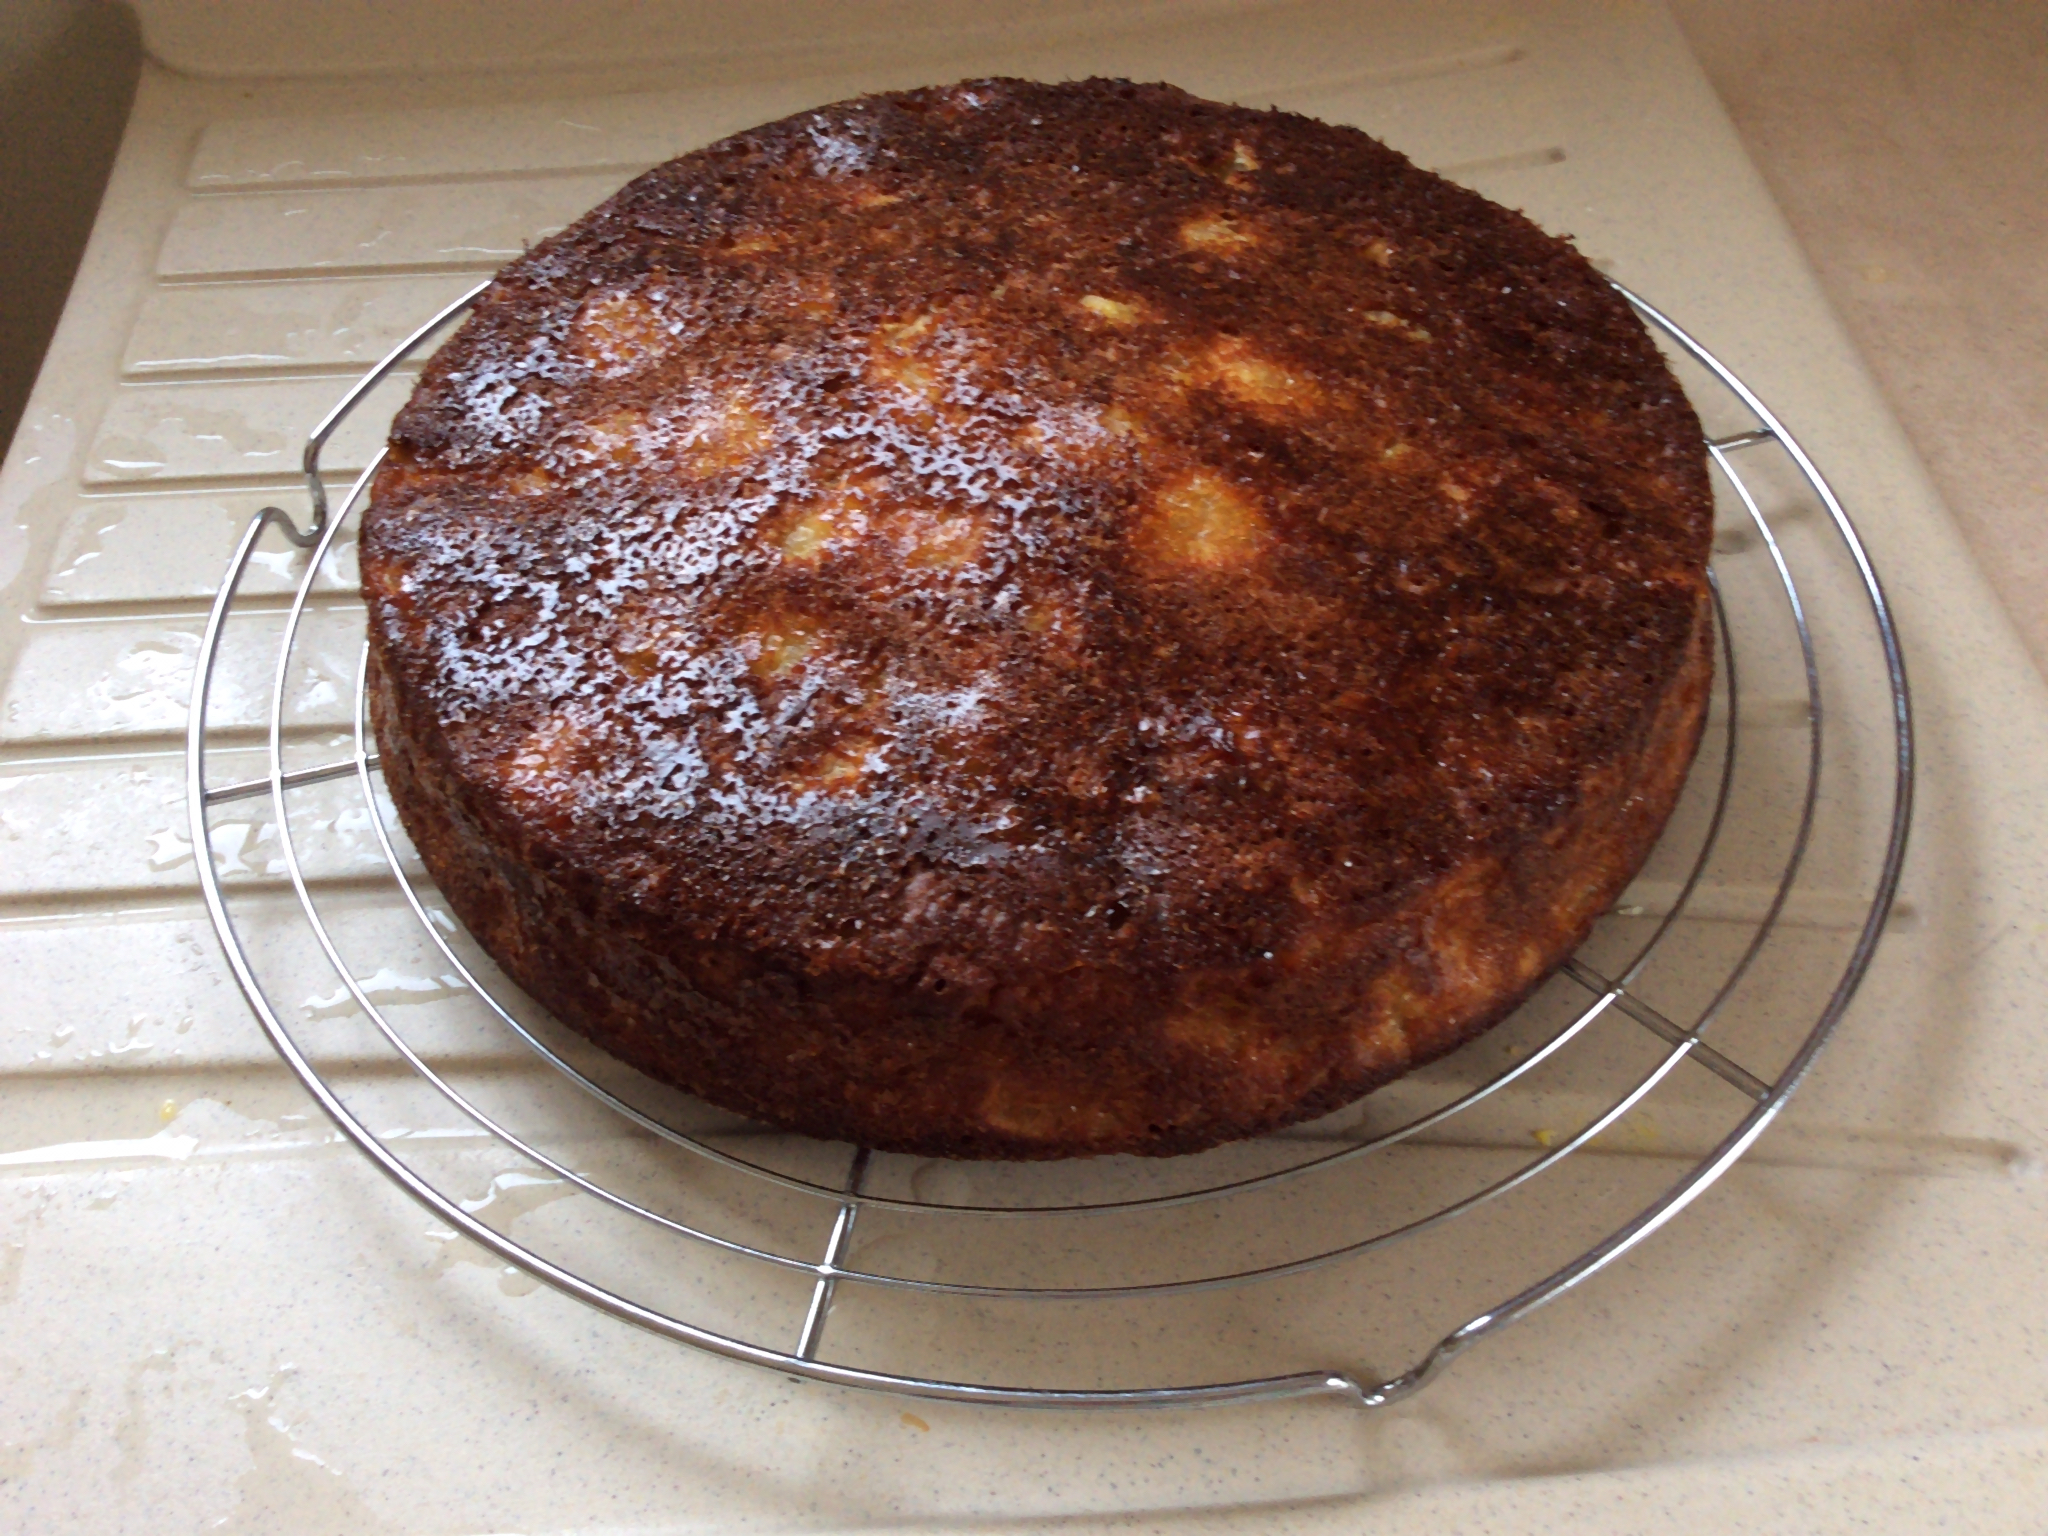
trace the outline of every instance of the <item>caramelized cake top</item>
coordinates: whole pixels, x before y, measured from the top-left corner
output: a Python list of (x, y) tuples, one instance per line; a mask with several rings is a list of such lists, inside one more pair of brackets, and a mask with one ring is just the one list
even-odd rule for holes
[(1200, 965), (1293, 965), (1330, 922), (1373, 923), (1460, 864), (1560, 828), (1600, 763), (1638, 749), (1686, 651), (1704, 590), (1711, 510), (1697, 421), (1630, 308), (1572, 247), (1350, 128), (1205, 102), (1166, 86), (987, 80), (842, 103), (742, 134), (657, 168), (502, 272), (399, 415), (363, 530), (363, 576), (383, 666), (434, 722), (475, 815), (517, 819), (548, 868), (583, 872), (646, 917), (703, 940), (788, 956), (801, 970), (987, 989), (1010, 967), (1042, 977), (1109, 963), (1160, 978)]

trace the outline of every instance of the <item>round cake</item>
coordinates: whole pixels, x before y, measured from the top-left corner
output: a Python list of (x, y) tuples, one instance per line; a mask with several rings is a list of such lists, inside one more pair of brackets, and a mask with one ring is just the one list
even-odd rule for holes
[(1678, 795), (1701, 732), (1710, 682), (1709, 493), (1699, 423), (1630, 307), (1570, 245), (1353, 130), (1131, 83), (988, 80), (841, 103), (747, 132), (661, 166), (501, 271), (398, 414), (361, 532), (373, 720), (392, 802), (453, 911), (506, 972), (565, 1023), (633, 1066), (726, 1108), (797, 1132), (923, 1155), (1005, 1158), (1192, 1151), (1327, 1113), (1497, 1022), (1571, 952), (1644, 861)]

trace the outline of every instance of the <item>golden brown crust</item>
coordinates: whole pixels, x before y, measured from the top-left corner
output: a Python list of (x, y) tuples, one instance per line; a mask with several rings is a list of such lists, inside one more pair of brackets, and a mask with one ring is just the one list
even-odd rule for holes
[(401, 412), (362, 533), (375, 721), (391, 794), (430, 871), (487, 950), (561, 1018), (645, 1070), (772, 1123), (885, 1148), (971, 1157), (1186, 1151), (1328, 1111), (1499, 1018), (1571, 950), (1648, 854), (1696, 749), (1711, 668), (1704, 565), (1711, 518), (1697, 422), (1628, 309), (1571, 248), (1352, 131), (1117, 82), (984, 82), (849, 103), (773, 124), (661, 167), (504, 272)]

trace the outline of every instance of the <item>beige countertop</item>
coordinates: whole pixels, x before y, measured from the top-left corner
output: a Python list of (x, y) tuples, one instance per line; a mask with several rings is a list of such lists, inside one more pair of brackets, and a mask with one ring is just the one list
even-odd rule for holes
[(2048, 4), (2041, 0), (1909, 0), (1881, 5), (1835, 0), (1786, 5), (1746, 0), (1678, 0), (1673, 10), (1816, 273), (2039, 665), (2048, 668)]
[[(153, 57), (74, 297), (0, 480), (0, 876), (0, 1281), (0, 1529), (349, 1531), (992, 1528), (1004, 1520), (1059, 1530), (2038, 1529), (2048, 1430), (2039, 1276), (2048, 1265), (2048, 1044), (2038, 1023), (2048, 984), (2048, 694), (1667, 13), (1640, 0), (1495, 4), (1054, 4), (1002, 17), (887, 0), (835, 5), (824, 49), (790, 0), (628, 29), (556, 28), (552, 0), (447, 0), (405, 35), (359, 24), (375, 0), (290, 13), (260, 0), (150, 0), (140, 7)], [(277, 826), (259, 799), (221, 807), (204, 848), (188, 842), (181, 747), (198, 633), (236, 532), (265, 499), (299, 505), (290, 470), (308, 422), (421, 314), (643, 165), (733, 128), (866, 87), (998, 71), (1139, 73), (1357, 123), (1560, 230), (1688, 324), (1782, 412), (1852, 507), (1898, 609), (1921, 723), (1919, 810), (1901, 900), (1867, 981), (1808, 1085), (1749, 1158), (1638, 1251), (1468, 1357), (1412, 1401), (1369, 1413), (1328, 1400), (1152, 1415), (998, 1411), (805, 1384), (650, 1338), (494, 1261), (377, 1178), (285, 1073), (228, 978), (192, 879), (195, 854), (226, 870), (279, 1008), (376, 1112), (375, 1128), (503, 1230), (592, 1264), (640, 1251), (591, 1241), (587, 1202), (517, 1169), (391, 1069), (281, 884)], [(1596, 1200), (1636, 1207), (1699, 1157), (1728, 1085), (1692, 1063), (1566, 1169), (1572, 1182), (1497, 1241), (1392, 1250), (1388, 1262), (1198, 1311), (1087, 1313), (1035, 1333), (995, 1313), (836, 1313), (829, 1345), (887, 1362), (931, 1348), (1107, 1371), (1141, 1352), (1386, 1373), (1517, 1282), (1546, 1242), (1576, 1253)], [(1720, 1046), (1749, 1057), (1808, 1019), (1857, 930), (1891, 801), (1890, 715), (1860, 590), (1823, 515), (1776, 484), (1754, 520), (1725, 495), (1718, 560), (1743, 637), (1778, 624), (1744, 692), (1742, 822), (1776, 834), (1796, 803), (1813, 717), (1763, 533), (1801, 570), (1831, 690), (1823, 826), (1761, 982), (1715, 1025)], [(319, 888), (375, 993), (448, 1071), (516, 1094), (553, 1080), (442, 976), (395, 904), (368, 841), (374, 808), (328, 784), (300, 799)], [(218, 672), (219, 777), (256, 772), (281, 600), (301, 566), (272, 540)], [(334, 753), (362, 634), (346, 548), (317, 578), (311, 635), (288, 675), (288, 746)], [(1566, 1080), (1550, 1098), (1506, 1096), (1469, 1138), (1425, 1149), (1445, 1175), (1524, 1166), (1582, 1106)], [(1747, 931), (1755, 869), (1725, 868), (1646, 993), (1679, 1010)], [(803, 1295), (661, 1253), (649, 1270), (788, 1343)], [(506, 58), (422, 80), (377, 51), (457, 48), (464, 26)], [(1586, 1068), (1629, 1063), (1655, 1039), (1611, 1019)], [(362, 463), (390, 389), (335, 441), (334, 463)], [(640, 1170), (643, 1147), (615, 1127), (578, 1149)], [(885, 1255), (893, 1229), (864, 1217), (852, 1255)], [(305, 78), (306, 50), (361, 77)], [(522, 33), (547, 55), (515, 74)], [(1602, 942), (1646, 916), (1624, 903)]]

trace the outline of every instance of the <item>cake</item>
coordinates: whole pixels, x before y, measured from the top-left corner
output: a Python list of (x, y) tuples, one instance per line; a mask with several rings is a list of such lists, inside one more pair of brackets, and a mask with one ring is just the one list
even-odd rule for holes
[(1700, 737), (1711, 677), (1710, 500), (1699, 423), (1630, 307), (1568, 243), (1353, 130), (1122, 81), (983, 81), (851, 100), (746, 132), (660, 166), (501, 271), (397, 415), (361, 528), (371, 711), (388, 792), (427, 870), (478, 944), (558, 1019), (642, 1072), (777, 1128), (911, 1154), (1012, 1159), (1191, 1152), (1328, 1113), (1501, 1020), (1570, 954), (1643, 863), (1675, 803)]

